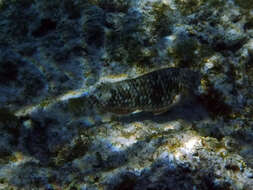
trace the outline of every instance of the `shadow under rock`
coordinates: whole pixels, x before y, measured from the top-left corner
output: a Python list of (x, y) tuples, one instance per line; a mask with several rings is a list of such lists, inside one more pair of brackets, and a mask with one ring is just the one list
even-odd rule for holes
[(166, 112), (159, 115), (154, 115), (153, 113), (149, 112), (141, 112), (125, 116), (120, 116), (116, 117), (116, 120), (121, 121), (119, 122), (127, 123), (139, 121), (151, 120), (158, 123), (163, 123), (174, 120), (181, 119), (188, 122), (200, 121), (205, 119), (209, 117), (208, 112), (205, 108), (197, 99), (197, 97), (190, 97), (181, 101), (176, 105)]
[[(146, 168), (141, 171), (140, 175), (136, 175), (133, 171), (127, 170), (123, 170), (119, 173), (115, 175), (111, 178), (113, 180), (108, 180), (106, 186), (106, 190), (112, 189), (113, 190), (125, 190), (129, 189), (138, 190), (158, 190), (162, 189), (167, 190), (187, 190), (192, 189), (193, 185), (199, 189), (207, 190), (216, 189), (224, 189), (225, 184), (221, 182), (217, 185), (213, 184), (214, 178), (214, 170), (210, 167), (197, 172), (200, 174), (196, 174), (196, 170), (192, 169), (190, 164), (177, 163), (167, 158), (162, 158), (164, 159), (159, 159), (153, 162), (150, 166)], [(201, 183), (196, 184), (196, 179)], [(149, 182), (152, 181), (152, 183)]]
[[(56, 135), (53, 139), (50, 135), (53, 132), (49, 130), (54, 126), (56, 121), (45, 119), (42, 123), (34, 121), (34, 125), (32, 129), (25, 129), (21, 130), (24, 149), (20, 150), (25, 154), (27, 154), (39, 161), (39, 163), (34, 165), (30, 163), (23, 165), (21, 165), (15, 169), (13, 174), (10, 178), (9, 183), (17, 187), (27, 187), (26, 183), (32, 186), (43, 186), (44, 181), (62, 181), (68, 175), (72, 169), (65, 166), (70, 164), (71, 166), (72, 160), (67, 160), (69, 164), (65, 164), (59, 167), (52, 165), (51, 160), (55, 158), (54, 152), (50, 152), (49, 147), (52, 140), (56, 142), (62, 139)], [(198, 102), (196, 98), (192, 97), (181, 102), (172, 108), (166, 113), (156, 116), (151, 113), (144, 112), (117, 118), (122, 122), (127, 122), (151, 120), (158, 123), (163, 123), (178, 119), (186, 120), (190, 122), (204, 119), (208, 116), (207, 112), (202, 105)], [(156, 151), (148, 146), (149, 142), (145, 140), (143, 141), (139, 141), (126, 149), (119, 152), (111, 152), (106, 160), (100, 159), (99, 153), (94, 161), (90, 163), (92, 166), (92, 170), (86, 172), (75, 169), (76, 176), (74, 175), (75, 179), (82, 180), (81, 178), (91, 173), (105, 171), (113, 169), (129, 163), (130, 157), (136, 156), (141, 157), (143, 152), (148, 152), (151, 154)], [(46, 171), (45, 173), (49, 172), (50, 174), (46, 175), (40, 174), (32, 175), (36, 173), (32, 171), (34, 167), (40, 170)], [(146, 185), (141, 177), (136, 185), (138, 190), (138, 183)], [(24, 180), (18, 181), (16, 176), (23, 176), (25, 172)], [(58, 173), (62, 173), (62, 169), (66, 173), (60, 177), (56, 177)], [(78, 134), (73, 132), (71, 127), (72, 134), (71, 135), (73, 139)], [(158, 143), (163, 139), (159, 139)], [(159, 185), (160, 181), (155, 185)], [(121, 187), (122, 183), (118, 185)], [(143, 159), (145, 159), (144, 155)]]
[[(190, 166), (186, 164), (178, 165), (171, 162), (167, 159), (159, 159), (154, 162), (151, 166), (149, 170), (143, 170), (140, 176), (137, 176), (133, 188), (135, 190), (146, 190), (150, 189), (155, 190), (161, 189), (168, 190), (186, 190), (193, 189), (192, 187), (194, 186), (200, 189), (207, 190), (211, 189), (215, 189), (212, 181), (213, 171), (205, 171), (206, 173), (199, 179), (201, 179), (199, 184), (194, 183), (194, 179), (193, 174), (194, 172)], [(152, 183), (149, 182), (152, 178)]]

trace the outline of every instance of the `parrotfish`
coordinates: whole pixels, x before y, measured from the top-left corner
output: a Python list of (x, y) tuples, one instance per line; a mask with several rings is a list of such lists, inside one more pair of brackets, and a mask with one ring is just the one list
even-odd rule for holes
[(100, 110), (117, 114), (128, 114), (132, 113), (136, 111), (142, 111), (153, 112), (154, 114), (158, 114), (166, 112), (182, 98), (182, 96), (187, 96), (193, 93), (195, 89), (196, 89), (200, 82), (200, 77), (198, 73), (194, 71), (188, 69), (182, 68), (164, 68), (166, 69), (161, 69), (139, 76), (135, 78), (124, 80), (116, 82), (110, 82), (102, 83), (96, 87), (92, 94), (89, 95), (90, 101), (92, 105), (97, 107)]

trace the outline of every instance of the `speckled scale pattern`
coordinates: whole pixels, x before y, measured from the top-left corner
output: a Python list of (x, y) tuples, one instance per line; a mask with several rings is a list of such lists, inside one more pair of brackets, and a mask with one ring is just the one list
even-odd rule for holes
[(167, 68), (154, 71), (135, 78), (108, 84), (107, 88), (104, 88), (104, 92), (100, 93), (103, 94), (109, 91), (110, 97), (104, 100), (103, 108), (112, 112), (127, 112), (125, 113), (136, 111), (134, 110), (154, 111), (154, 112), (165, 108), (172, 104), (175, 99), (176, 95), (184, 94), (189, 91), (197, 80), (195, 75), (197, 75), (195, 72), (188, 69), (172, 68)]

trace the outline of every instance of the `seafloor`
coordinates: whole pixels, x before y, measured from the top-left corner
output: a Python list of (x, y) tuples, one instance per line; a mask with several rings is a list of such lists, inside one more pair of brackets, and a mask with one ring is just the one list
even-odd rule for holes
[[(110, 190), (253, 190), (253, 184), (253, 0), (0, 0), (0, 189), (7, 190), (28, 189)], [(187, 97), (166, 113), (159, 115), (142, 112), (125, 116), (108, 117), (95, 111), (87, 113), (82, 102), (74, 98), (104, 80), (118, 80), (135, 77), (147, 72), (166, 67), (188, 68), (200, 73), (202, 77), (201, 83), (195, 96)]]

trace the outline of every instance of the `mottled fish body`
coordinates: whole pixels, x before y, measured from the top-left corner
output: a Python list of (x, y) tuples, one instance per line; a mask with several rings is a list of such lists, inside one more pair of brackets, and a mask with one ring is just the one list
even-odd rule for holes
[(103, 83), (97, 87), (92, 96), (96, 105), (98, 106), (100, 110), (114, 113), (119, 114), (128, 114), (133, 112), (137, 110), (143, 111), (147, 111), (152, 112), (156, 114), (162, 113), (166, 111), (179, 100), (179, 97), (186, 96), (193, 91), (197, 87), (200, 80), (198, 73), (195, 72), (188, 69), (180, 68), (166, 68), (151, 72), (135, 78), (112, 83)]

